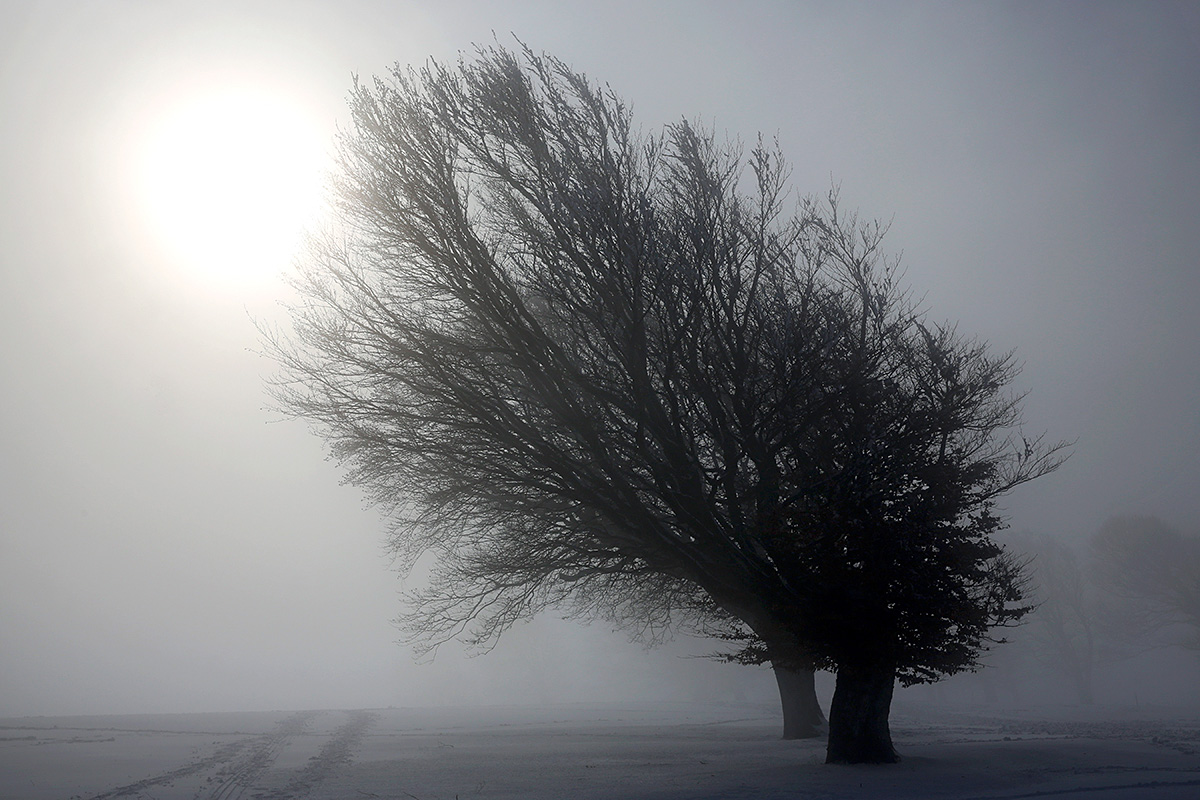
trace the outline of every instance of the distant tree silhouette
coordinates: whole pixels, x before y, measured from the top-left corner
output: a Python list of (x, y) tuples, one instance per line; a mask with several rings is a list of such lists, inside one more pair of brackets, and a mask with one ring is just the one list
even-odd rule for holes
[(782, 691), (816, 667), (838, 672), (829, 721), (828, 761), (894, 761), (887, 719), (893, 687), (971, 668), (992, 627), (1024, 614), (1021, 569), (990, 537), (1003, 525), (992, 504), (998, 496), (1057, 467), (1059, 446), (1018, 437), (1019, 401), (1005, 391), (1016, 371), (1012, 358), (925, 321), (897, 286), (894, 264), (880, 252), (884, 229), (841, 212), (836, 194), (787, 209), (786, 169), (777, 151), (760, 143), (746, 154), (683, 121), (652, 137), (636, 133), (626, 104), (555, 59), (493, 48), (453, 67), (432, 65), (353, 87), (353, 128), (342, 137), (337, 196), (343, 230), (315, 242), (299, 283), (304, 299), (293, 308), (295, 333), (269, 343), (285, 370), (276, 390), (283, 406), (314, 421), (355, 484), (392, 512), (392, 549), (405, 564), (432, 550), (439, 564), (406, 622), (430, 644), (456, 635), (486, 646), (514, 622), (551, 605), (615, 619), (722, 631), (737, 647), (730, 658), (775, 666)]
[(1108, 598), (1108, 630), (1118, 638), (1144, 647), (1152, 644), (1180, 646), (1200, 650), (1200, 537), (1185, 535), (1153, 516), (1120, 516), (1107, 520), (1090, 541), (1090, 565), (1095, 584)]
[(1094, 701), (1094, 668), (1102, 657), (1101, 611), (1094, 596), (1087, 569), (1082, 565), (1075, 549), (1065, 542), (1043, 534), (1038, 536), (1026, 535), (1009, 540), (1013, 546), (1029, 555), (1032, 568), (1031, 582), (1035, 588), (1030, 594), (1038, 606), (1028, 621), (1028, 637), (1033, 656), (1050, 668), (1065, 676), (1070, 683), (1080, 704), (1091, 705)]

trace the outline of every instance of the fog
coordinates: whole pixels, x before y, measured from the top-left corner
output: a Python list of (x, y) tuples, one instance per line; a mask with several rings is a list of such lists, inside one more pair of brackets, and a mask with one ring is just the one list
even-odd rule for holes
[[(1007, 498), (1013, 528), (1081, 543), (1113, 514), (1155, 514), (1188, 534), (1200, 529), (1200, 270), (1193, 237), (1200, 206), (1200, 12), (1187, 3), (940, 4), (678, 3), (46, 3), (0, 5), (0, 716), (667, 699), (776, 701), (771, 673), (701, 660), (713, 645), (686, 638), (651, 652), (599, 623), (586, 627), (550, 616), (511, 630), (494, 652), (475, 657), (451, 643), (430, 663), (415, 663), (392, 624), (406, 583), (386, 558), (384, 522), (341, 477), (305, 424), (269, 411), (255, 321), (280, 322), (287, 258), (262, 279), (218, 283), (203, 279), (155, 240), (133, 197), (129, 157), (137, 135), (164, 102), (200, 81), (284, 85), (332, 141), (353, 76), (381, 75), (391, 64), (453, 59), (474, 42), (521, 40), (614, 87), (648, 130), (686, 116), (740, 137), (778, 136), (798, 194), (819, 193), (838, 183), (845, 203), (891, 222), (890, 251), (903, 253), (907, 280), (931, 314), (1020, 357), (1028, 430), (1076, 442), (1066, 466)], [(1197, 654), (1163, 649), (1102, 670), (1095, 688), (1099, 703), (1200, 703)], [(993, 670), (899, 693), (898, 698), (1014, 704), (1074, 702), (1054, 672), (1032, 665), (1009, 673)]]

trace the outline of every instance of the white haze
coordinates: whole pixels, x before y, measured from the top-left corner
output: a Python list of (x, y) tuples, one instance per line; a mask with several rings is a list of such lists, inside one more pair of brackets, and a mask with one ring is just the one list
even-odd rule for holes
[[(392, 64), (451, 59), (475, 42), (522, 40), (613, 86), (647, 129), (687, 116), (744, 138), (778, 135), (799, 193), (823, 192), (836, 180), (847, 203), (893, 222), (890, 249), (903, 252), (909, 281), (932, 313), (1021, 356), (1029, 430), (1078, 441), (1063, 470), (1015, 493), (1007, 504), (1015, 528), (1081, 540), (1114, 513), (1155, 513), (1189, 533), (1200, 527), (1200, 275), (1193, 233), (1200, 209), (1200, 14), (1187, 3), (438, 3), (53, 3), (0, 5), (0, 715), (377, 707), (391, 705), (719, 699), (774, 703), (770, 674), (681, 657), (708, 652), (709, 644), (687, 640), (650, 653), (599, 624), (586, 628), (552, 618), (515, 629), (493, 653), (472, 660), (450, 645), (430, 664), (415, 664), (392, 625), (402, 587), (383, 550), (384, 524), (339, 477), (304, 424), (268, 413), (253, 318), (278, 321), (282, 282), (240, 291), (197, 291), (154, 249), (133, 213), (117, 157), (144, 98), (196, 73), (264, 75), (300, 88), (333, 135), (353, 75), (381, 74)], [(1128, 703), (1136, 676), (1152, 675), (1136, 702), (1198, 702), (1195, 657), (1173, 653), (1141, 670), (1115, 669), (1098, 680), (1098, 701)], [(976, 678), (957, 678), (911, 696), (983, 702), (990, 691)], [(1051, 678), (1000, 703), (1068, 700)]]

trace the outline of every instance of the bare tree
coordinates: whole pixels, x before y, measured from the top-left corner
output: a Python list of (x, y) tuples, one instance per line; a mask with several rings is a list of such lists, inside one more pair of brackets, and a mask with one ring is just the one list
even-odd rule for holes
[[(407, 622), (432, 643), (455, 635), (486, 645), (516, 621), (551, 605), (618, 619), (724, 628), (742, 648), (730, 656), (803, 676), (817, 666), (838, 671), (830, 718), (829, 761), (894, 761), (887, 721), (894, 681), (917, 682), (971, 667), (991, 626), (1022, 615), (1020, 569), (990, 537), (1003, 524), (992, 508), (995, 497), (1058, 466), (1057, 447), (1008, 435), (1019, 421), (1019, 399), (1005, 393), (1016, 366), (946, 327), (927, 325), (897, 287), (894, 264), (880, 253), (884, 228), (842, 214), (835, 195), (785, 211), (786, 171), (778, 152), (760, 143), (746, 154), (683, 122), (654, 137), (638, 134), (621, 100), (553, 59), (486, 48), (471, 62), (394, 72), (392, 80), (354, 86), (353, 128), (342, 140), (338, 199), (346, 234), (315, 242), (299, 285), (306, 300), (294, 308), (295, 334), (270, 345), (285, 369), (277, 393), (285, 407), (314, 421), (353, 481), (392, 511), (394, 551), (409, 563), (427, 550), (438, 554), (438, 568)], [(782, 678), (780, 691), (804, 691)]]
[(1094, 582), (1107, 596), (1107, 629), (1119, 640), (1144, 647), (1155, 644), (1200, 649), (1200, 537), (1184, 535), (1154, 516), (1125, 516), (1109, 519), (1092, 538), (1090, 544), (1090, 564)]
[(1011, 540), (1016, 547), (1028, 554), (1032, 561), (1037, 607), (1027, 622), (1028, 637), (1033, 656), (1050, 668), (1065, 675), (1075, 692), (1079, 704), (1090, 705), (1094, 702), (1093, 675), (1095, 666), (1101, 661), (1101, 638), (1099, 612), (1086, 571), (1081, 565), (1075, 550), (1062, 541), (1043, 534), (1038, 536), (1027, 535)]

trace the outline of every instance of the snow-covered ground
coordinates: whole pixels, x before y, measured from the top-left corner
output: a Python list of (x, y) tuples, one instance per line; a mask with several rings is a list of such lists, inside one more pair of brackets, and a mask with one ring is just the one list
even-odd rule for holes
[(17, 800), (121, 798), (244, 800), (384, 798), (406, 800), (577, 798), (1032, 798), (1036, 797), (1200, 799), (1200, 714), (1168, 709), (1061, 708), (1005, 713), (901, 706), (893, 712), (893, 736), (904, 760), (896, 766), (825, 766), (823, 741), (780, 741), (778, 716), (774, 708), (744, 704), (712, 706), (674, 703), (640, 706), (606, 705), (464, 708), (393, 708), (372, 710), (0, 719), (0, 798)]

